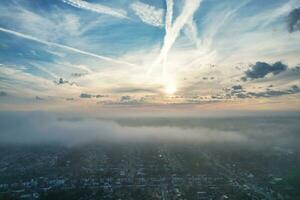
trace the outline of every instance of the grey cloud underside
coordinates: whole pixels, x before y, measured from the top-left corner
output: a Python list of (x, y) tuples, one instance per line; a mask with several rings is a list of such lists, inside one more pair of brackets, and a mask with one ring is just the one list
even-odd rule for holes
[(128, 95), (125, 95), (120, 97), (119, 101), (101, 101), (97, 103), (99, 103), (109, 105), (140, 105), (144, 103), (144, 99), (142, 98), (137, 99), (132, 97)]
[(96, 95), (85, 93), (81, 93), (79, 97), (82, 98), (100, 98), (107, 97), (105, 95), (101, 95), (97, 94)]
[(120, 96), (119, 100), (106, 100), (98, 101), (97, 104), (112, 105), (125, 105), (132, 106), (149, 105), (153, 105), (149, 102), (147, 102), (147, 100), (149, 96), (146, 95), (141, 97), (130, 96), (128, 95), (122, 95), (124, 96)]
[(8, 96), (8, 93), (3, 91), (0, 91), (0, 97), (3, 97)]
[(242, 90), (242, 86), (240, 85), (235, 85), (231, 87), (233, 88), (231, 89), (236, 90)]
[(126, 101), (132, 100), (131, 99), (131, 97), (129, 96), (122, 96), (120, 101), (123, 101), (121, 102)]
[(288, 17), (288, 31), (291, 33), (296, 32), (294, 31), (299, 31), (300, 29), (300, 7), (291, 11)]
[(78, 85), (74, 82), (70, 82), (66, 80), (62, 79), (64, 78), (58, 78), (60, 79), (56, 82), (55, 80), (54, 82), (55, 84), (60, 85), (67, 84), (72, 86), (73, 85)]
[(46, 100), (44, 98), (37, 96), (34, 98), (38, 101), (41, 101)]
[(290, 95), (300, 93), (300, 89), (298, 86), (294, 85), (289, 88), (290, 89), (282, 90), (272, 90), (268, 88), (266, 91), (260, 92), (247, 92), (243, 90), (238, 91), (236, 90), (231, 91), (231, 95), (235, 96), (238, 98), (243, 98), (241, 99), (248, 98), (262, 98), (260, 97), (266, 98), (277, 97), (286, 95)]
[(274, 75), (276, 75), (286, 70), (287, 69), (287, 65), (286, 65), (281, 62), (277, 62), (273, 64), (269, 64), (265, 62), (255, 62), (257, 63), (250, 68), (250, 69), (245, 72), (245, 76), (241, 78), (244, 81), (256, 79), (263, 78), (269, 74), (271, 73)]

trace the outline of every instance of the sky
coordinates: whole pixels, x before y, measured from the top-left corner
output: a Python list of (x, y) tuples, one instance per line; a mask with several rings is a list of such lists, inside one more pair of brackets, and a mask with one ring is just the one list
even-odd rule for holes
[(163, 109), (181, 111), (240, 110), (272, 110), (300, 111), (300, 0), (242, 0), (107, 0), (1, 0), (0, 7), (0, 110), (52, 110), (61, 111), (68, 110), (89, 111), (102, 110), (111, 111), (124, 109), (150, 111)]

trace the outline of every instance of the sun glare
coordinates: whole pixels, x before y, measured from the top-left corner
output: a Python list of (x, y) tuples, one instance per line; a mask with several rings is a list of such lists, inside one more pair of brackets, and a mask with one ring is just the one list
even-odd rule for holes
[(177, 90), (176, 85), (174, 84), (167, 84), (165, 87), (165, 93), (170, 95), (175, 93)]

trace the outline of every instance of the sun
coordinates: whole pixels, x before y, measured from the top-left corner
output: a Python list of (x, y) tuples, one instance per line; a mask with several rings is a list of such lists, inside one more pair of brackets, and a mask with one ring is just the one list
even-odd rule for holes
[(165, 93), (171, 95), (175, 93), (176, 93), (177, 89), (175, 84), (171, 83), (170, 83), (166, 85), (165, 88)]

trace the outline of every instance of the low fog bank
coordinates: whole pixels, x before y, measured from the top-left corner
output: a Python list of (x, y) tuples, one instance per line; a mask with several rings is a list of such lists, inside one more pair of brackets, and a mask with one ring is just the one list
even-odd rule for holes
[(84, 144), (92, 142), (158, 142), (208, 144), (233, 144), (256, 147), (275, 147), (279, 146), (292, 148), (297, 146), (300, 141), (300, 128), (299, 121), (300, 117), (295, 115), (282, 117), (282, 116), (263, 117), (259, 116), (244, 117), (214, 118), (181, 117), (175, 118), (168, 117), (108, 118), (101, 118), (53, 113), (35, 112), (0, 112), (0, 145), (58, 144), (69, 145)]

